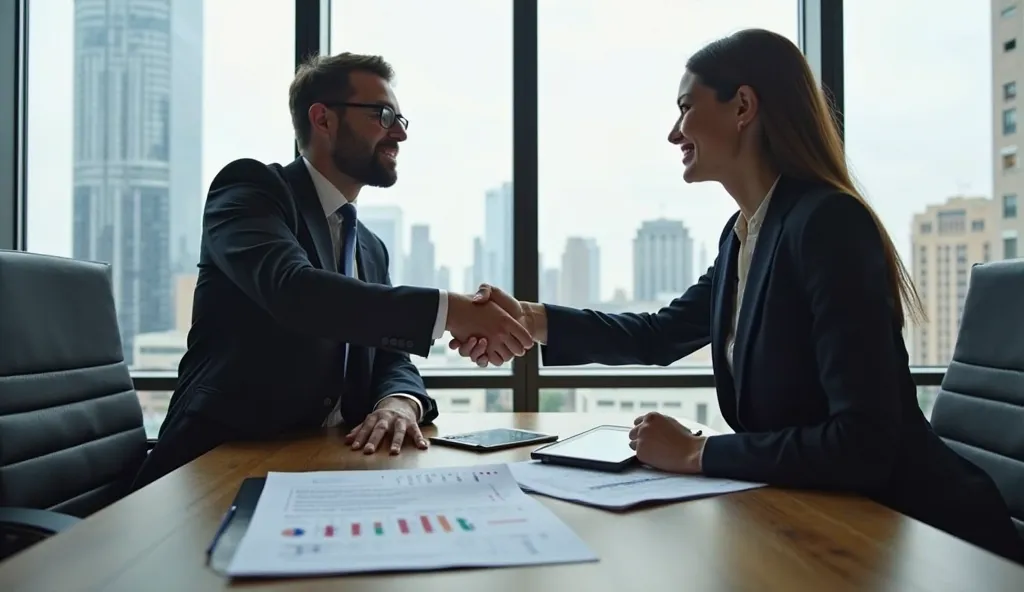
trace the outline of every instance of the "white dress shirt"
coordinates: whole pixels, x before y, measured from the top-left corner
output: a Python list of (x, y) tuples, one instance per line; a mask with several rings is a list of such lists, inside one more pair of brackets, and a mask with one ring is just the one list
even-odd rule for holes
[(726, 347), (726, 358), (730, 371), (734, 372), (733, 363), (735, 340), (742, 301), (750, 265), (756, 244), (768, 207), (772, 195), (778, 182), (778, 176), (753, 215), (749, 220), (741, 213), (734, 225), (734, 231), (739, 240), (740, 246), (737, 264), (737, 281), (731, 328), (727, 338)]
[[(333, 269), (337, 269), (337, 264), (341, 256), (342, 242), (342, 221), (339, 208), (350, 201), (341, 192), (303, 156), (303, 161), (311, 177), (327, 220), (333, 247), (334, 263)], [(442, 337), (446, 326), (448, 309), (447, 292), (439, 289), (439, 302), (431, 339), (435, 340)], [(344, 421), (340, 413), (341, 397), (323, 423), (324, 427), (333, 427), (339, 425)], [(423, 407), (418, 398), (406, 393), (389, 393), (387, 397), (396, 396), (412, 400), (417, 407), (419, 421), (423, 416)], [(358, 258), (355, 263), (355, 274), (359, 277)], [(403, 256), (400, 252), (392, 256)], [(350, 202), (355, 206), (355, 200)], [(378, 405), (384, 401), (382, 398)]]

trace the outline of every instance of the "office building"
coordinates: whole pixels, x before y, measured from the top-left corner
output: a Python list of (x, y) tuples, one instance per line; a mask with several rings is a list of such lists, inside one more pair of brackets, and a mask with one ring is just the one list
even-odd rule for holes
[(565, 306), (582, 307), (594, 306), (600, 302), (600, 259), (599, 248), (595, 239), (580, 237), (568, 237), (562, 258), (559, 297), (559, 302)]
[(1024, 176), (1019, 163), (1022, 138), (1017, 122), (1018, 108), (1018, 83), (1024, 82), (1024, 45), (1024, 14), (1015, 3), (1002, 0), (993, 0), (991, 4), (992, 32), (992, 81), (993, 193), (996, 204), (996, 222), (998, 239), (993, 256), (997, 259), (1010, 259), (1024, 256), (1019, 241), (1024, 232), (1024, 217), (1019, 216), (1018, 205), (1024, 194)]
[(174, 323), (171, 281), (173, 270), (193, 269), (198, 261), (200, 208), (201, 106), (202, 4), (197, 0), (76, 0), (74, 16), (74, 123), (72, 256), (111, 263), (117, 312), (126, 357), (131, 365), (136, 334), (170, 330)]
[(389, 256), (389, 264), (388, 269), (392, 285), (405, 284), (405, 279), (403, 273), (405, 259), (403, 217), (401, 208), (397, 206), (359, 206), (358, 215), (360, 221), (380, 238), (387, 248)]
[(694, 256), (692, 239), (682, 221), (662, 219), (644, 221), (637, 232), (633, 242), (634, 283), (633, 290), (634, 299), (640, 301), (659, 300), (681, 294), (693, 283), (693, 270)]
[(908, 344), (914, 365), (946, 365), (950, 361), (957, 338), (972, 265), (997, 258), (994, 252), (998, 245), (1000, 212), (994, 200), (982, 197), (952, 197), (943, 204), (930, 206), (925, 211), (914, 216), (912, 230), (912, 261), (904, 262), (909, 267), (924, 308), (926, 318), (918, 325), (910, 326)]
[(435, 253), (435, 247), (433, 242), (430, 238), (430, 226), (419, 224), (411, 225), (410, 250), (405, 271), (406, 284), (413, 286), (434, 287), (437, 280)]
[(513, 289), (513, 277), (512, 256), (513, 252), (512, 227), (513, 209), (512, 211), (513, 195), (512, 183), (504, 182), (499, 187), (487, 191), (485, 195), (485, 235), (483, 239), (483, 270), (486, 281), (511, 293)]

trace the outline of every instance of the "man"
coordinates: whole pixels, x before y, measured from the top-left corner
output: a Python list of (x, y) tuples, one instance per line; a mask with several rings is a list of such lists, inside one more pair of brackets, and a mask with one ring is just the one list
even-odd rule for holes
[(523, 327), (494, 303), (474, 303), (470, 297), (427, 288), (390, 286), (387, 249), (378, 237), (356, 220), (355, 201), (363, 185), (389, 187), (395, 183), (399, 144), (407, 138), (407, 121), (390, 86), (392, 68), (380, 57), (349, 54), (313, 58), (299, 68), (290, 89), (290, 111), (301, 156), (286, 166), (245, 159), (229, 163), (213, 180), (205, 207), (200, 262), (187, 350), (179, 366), (179, 381), (155, 447), (133, 485), (138, 489), (228, 440), (268, 438), (289, 430), (346, 424), (354, 427), (344, 441), (369, 454), (385, 446), (396, 455), (407, 440), (424, 449), (428, 445), (418, 426), (437, 417), (437, 410), (408, 354), (427, 355), (431, 345), (447, 328), (455, 337), (484, 336), (495, 346), (488, 351), (494, 363), (520, 355), (534, 343)]

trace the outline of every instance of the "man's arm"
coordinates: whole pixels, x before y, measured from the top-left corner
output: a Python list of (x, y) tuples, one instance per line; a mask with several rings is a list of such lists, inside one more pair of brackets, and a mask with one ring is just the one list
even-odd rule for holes
[(283, 184), (261, 163), (254, 161), (236, 161), (224, 169), (213, 182), (206, 206), (203, 224), (203, 239), (208, 253), (216, 266), (245, 294), (283, 325), (307, 335), (335, 339), (362, 346), (428, 355), (441, 300), (438, 289), (370, 284), (334, 272), (314, 268), (297, 238), (298, 213), (288, 205)]

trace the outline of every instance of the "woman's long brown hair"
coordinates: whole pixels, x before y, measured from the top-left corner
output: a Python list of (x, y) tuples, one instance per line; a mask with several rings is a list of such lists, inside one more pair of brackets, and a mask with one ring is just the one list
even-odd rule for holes
[(710, 43), (691, 57), (686, 66), (703, 84), (713, 89), (719, 101), (730, 101), (742, 85), (751, 87), (759, 99), (764, 148), (770, 162), (783, 175), (806, 181), (820, 182), (855, 197), (868, 209), (881, 235), (889, 271), (888, 280), (901, 326), (906, 323), (908, 312), (913, 320), (923, 320), (923, 307), (911, 278), (882, 222), (855, 186), (847, 167), (844, 150), (832, 108), (816, 81), (807, 60), (796, 45), (781, 35), (762, 29), (746, 29)]

